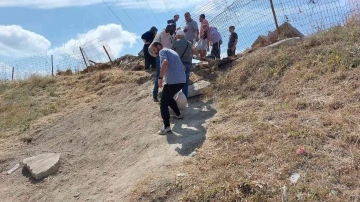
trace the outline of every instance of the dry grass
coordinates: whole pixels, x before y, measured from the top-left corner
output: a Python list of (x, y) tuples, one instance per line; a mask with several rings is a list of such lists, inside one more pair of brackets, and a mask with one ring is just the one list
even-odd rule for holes
[(39, 77), (35, 76), (23, 81), (17, 81), (0, 84), (0, 134), (16, 134), (18, 135), (28, 133), (30, 128), (35, 130), (36, 122), (40, 119), (45, 119), (45, 122), (50, 121), (52, 118), (45, 118), (53, 114), (61, 114), (72, 110), (78, 106), (91, 103), (101, 97), (118, 92), (122, 89), (124, 85), (141, 84), (149, 79), (150, 75), (144, 72), (131, 72), (118, 70), (110, 70), (88, 74), (60, 76), (58, 77)]
[[(360, 46), (360, 27), (337, 27), (325, 32), (322, 32), (298, 42), (295, 46), (281, 46), (277, 48), (258, 50), (242, 59), (224, 76), (218, 78), (214, 92), (217, 98), (217, 107), (218, 113), (208, 126), (208, 140), (192, 159), (175, 168), (174, 173), (184, 172), (188, 173), (188, 177), (171, 185), (174, 189), (181, 186), (182, 191), (169, 194), (165, 200), (175, 197), (182, 201), (282, 201), (281, 187), (287, 186), (288, 201), (359, 201), (360, 191), (359, 173), (360, 151), (360, 90), (359, 86)], [(294, 171), (302, 175), (296, 185), (290, 182), (289, 177)], [(306, 154), (297, 155), (296, 151), (300, 146), (305, 148)]]

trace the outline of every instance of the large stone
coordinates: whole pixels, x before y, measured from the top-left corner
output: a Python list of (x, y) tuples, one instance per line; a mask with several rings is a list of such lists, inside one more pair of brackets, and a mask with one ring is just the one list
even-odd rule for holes
[(281, 45), (289, 45), (293, 44), (302, 38), (298, 37), (293, 37), (295, 38), (290, 38), (284, 39), (270, 45), (268, 46), (271, 48), (276, 48), (280, 46)]
[(202, 80), (198, 82), (197, 82), (192, 85), (191, 84), (188, 88), (188, 97), (192, 97), (203, 94), (205, 89), (210, 86), (210, 82)]
[(22, 162), (23, 166), (25, 166), (36, 180), (39, 180), (57, 172), (59, 168), (60, 164), (60, 154), (50, 153), (44, 153), (46, 154), (42, 154), (28, 158), (24, 159)]

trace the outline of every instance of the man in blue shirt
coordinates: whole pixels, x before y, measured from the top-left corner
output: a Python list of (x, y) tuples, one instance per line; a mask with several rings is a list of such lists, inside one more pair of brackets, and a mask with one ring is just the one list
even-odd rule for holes
[(176, 102), (173, 97), (182, 89), (186, 82), (185, 69), (181, 60), (179, 56), (175, 51), (168, 48), (164, 48), (160, 42), (154, 42), (151, 47), (154, 54), (159, 55), (161, 66), (160, 75), (158, 79), (158, 85), (161, 89), (163, 86), (163, 91), (160, 103), (160, 107), (161, 115), (163, 120), (164, 126), (158, 133), (160, 135), (165, 135), (171, 131), (170, 124), (170, 115), (168, 107), (169, 107), (173, 110), (175, 114), (175, 118), (181, 119), (183, 117), (179, 110)]

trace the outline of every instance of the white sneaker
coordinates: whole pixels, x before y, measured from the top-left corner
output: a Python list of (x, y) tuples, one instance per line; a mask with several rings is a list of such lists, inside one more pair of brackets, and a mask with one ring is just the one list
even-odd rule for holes
[(170, 127), (166, 127), (168, 128), (161, 128), (161, 130), (157, 133), (160, 135), (166, 135), (168, 133), (172, 132)]

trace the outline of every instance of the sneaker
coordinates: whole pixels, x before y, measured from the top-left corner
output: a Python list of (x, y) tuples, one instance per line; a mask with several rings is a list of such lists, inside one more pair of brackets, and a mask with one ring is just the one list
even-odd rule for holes
[(181, 114), (177, 116), (178, 115), (173, 116), (177, 119), (183, 119), (183, 115)]
[(159, 102), (159, 99), (157, 98), (153, 98), (154, 103), (155, 102)]
[(172, 132), (170, 127), (166, 127), (168, 128), (161, 128), (161, 130), (157, 133), (160, 135), (166, 135), (168, 133)]

